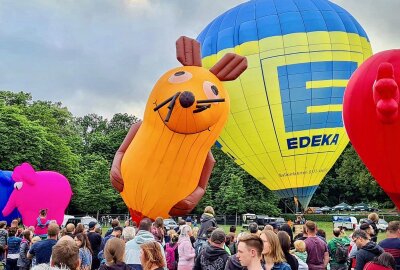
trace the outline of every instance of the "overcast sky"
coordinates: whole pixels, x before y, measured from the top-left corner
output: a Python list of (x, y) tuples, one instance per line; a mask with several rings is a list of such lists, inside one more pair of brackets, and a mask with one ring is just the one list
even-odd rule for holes
[[(108, 117), (118, 112), (125, 112), (136, 115), (141, 118), (148, 95), (157, 79), (167, 70), (178, 65), (175, 56), (175, 40), (182, 35), (197, 37), (201, 30), (218, 15), (244, 1), (240, 0), (219, 1), (215, 0), (81, 0), (46, 1), (34, 0), (28, 1), (0, 0), (0, 90), (23, 91), (32, 93), (34, 99), (60, 101), (77, 117), (93, 112)], [(400, 42), (400, 0), (333, 0), (351, 13), (365, 29), (371, 41), (374, 52), (399, 47)]]

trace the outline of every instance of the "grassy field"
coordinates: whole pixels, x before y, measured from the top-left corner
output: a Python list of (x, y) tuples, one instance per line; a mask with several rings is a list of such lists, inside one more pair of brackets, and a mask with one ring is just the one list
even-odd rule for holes
[[(333, 232), (332, 234), (333, 228), (333, 223), (331, 222), (318, 222), (317, 224), (319, 229), (321, 229), (325, 231), (327, 236), (327, 239), (328, 241), (333, 238)], [(378, 242), (386, 238), (386, 233), (384, 232), (379, 232), (378, 237)], [(226, 233), (229, 232), (230, 225), (219, 225), (219, 227), (223, 228)], [(348, 237), (353, 231), (352, 230), (349, 230), (345, 232)], [(241, 231), (243, 227), (239, 226), (237, 228), (237, 233)]]

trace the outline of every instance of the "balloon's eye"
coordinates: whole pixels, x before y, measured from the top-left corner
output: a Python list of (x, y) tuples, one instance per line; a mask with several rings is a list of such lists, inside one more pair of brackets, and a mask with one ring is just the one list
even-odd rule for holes
[(171, 76), (170, 77), (168, 80), (170, 83), (182, 83), (187, 81), (191, 79), (192, 78), (192, 74), (186, 71), (177, 71)]
[(23, 184), (23, 182), (17, 182), (14, 184), (14, 188), (17, 190), (20, 190), (22, 188)]
[(219, 93), (219, 91), (217, 87), (214, 83), (207, 81), (206, 80), (203, 84), (203, 89), (208, 99), (214, 99), (218, 97)]

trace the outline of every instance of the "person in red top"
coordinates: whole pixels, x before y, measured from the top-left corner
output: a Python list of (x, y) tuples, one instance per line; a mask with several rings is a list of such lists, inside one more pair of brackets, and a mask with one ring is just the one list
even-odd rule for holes
[(40, 212), (39, 216), (37, 219), (37, 223), (35, 227), (35, 234), (39, 236), (44, 235), (48, 234), (47, 233), (48, 226), (50, 222), (51, 221), (47, 219), (47, 209), (41, 209)]
[(363, 270), (396, 270), (396, 262), (394, 258), (391, 254), (387, 252), (383, 252), (376, 260), (369, 262), (364, 266)]

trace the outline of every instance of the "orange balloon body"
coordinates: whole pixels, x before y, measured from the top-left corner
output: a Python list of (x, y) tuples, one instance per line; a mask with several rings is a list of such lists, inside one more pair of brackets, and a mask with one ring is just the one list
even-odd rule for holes
[[(168, 217), (172, 207), (193, 192), (198, 185), (200, 177), (208, 152), (219, 136), (227, 120), (229, 109), (229, 97), (220, 80), (207, 69), (195, 66), (183, 66), (169, 71), (160, 78), (154, 87), (147, 102), (143, 121), (137, 133), (124, 154), (121, 165), (121, 173), (125, 184), (121, 195), (131, 212), (136, 212), (142, 215), (153, 219), (157, 217)], [(190, 91), (195, 97), (195, 103), (187, 108), (183, 107), (177, 99), (168, 122), (164, 122), (168, 114), (168, 104), (157, 111), (153, 111), (156, 106), (178, 93), (179, 92)], [(225, 102), (212, 102), (210, 108), (198, 113), (193, 113), (197, 106), (202, 106), (196, 101), (203, 100), (224, 98)], [(183, 70), (185, 75), (175, 75)]]

